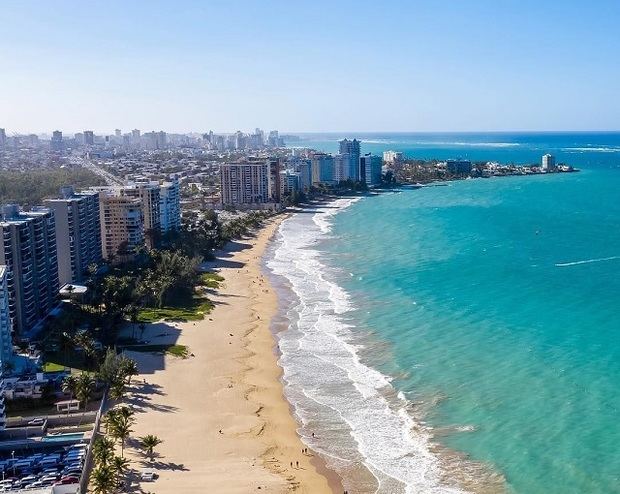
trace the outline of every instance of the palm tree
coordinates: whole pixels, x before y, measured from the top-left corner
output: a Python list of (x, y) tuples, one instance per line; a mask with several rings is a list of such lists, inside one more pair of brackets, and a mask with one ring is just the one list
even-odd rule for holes
[(138, 366), (136, 361), (130, 358), (126, 357), (122, 357), (120, 365), (120, 370), (122, 375), (127, 377), (127, 384), (129, 385), (131, 382), (131, 378), (139, 374)]
[(127, 472), (129, 468), (130, 462), (129, 460), (115, 455), (112, 459), (110, 466), (114, 474), (115, 480), (115, 485), (119, 488), (121, 481), (121, 477)]
[[(76, 393), (77, 389), (77, 379), (74, 375), (66, 375), (62, 382), (61, 387), (62, 391), (66, 393), (70, 393), (70, 400), (72, 401)], [(67, 416), (70, 412), (70, 405), (67, 409)]]
[(90, 480), (91, 482), (92, 492), (95, 494), (108, 494), (112, 493), (115, 487), (115, 473), (112, 468), (106, 465), (100, 465), (92, 471)]
[(110, 410), (106, 416), (106, 426), (109, 434), (115, 439), (121, 441), (121, 457), (124, 457), (124, 445), (126, 440), (132, 431), (131, 428), (134, 422), (133, 413), (128, 407), (123, 407)]
[(76, 397), (84, 407), (84, 412), (89, 400), (91, 397), (95, 386), (95, 382), (92, 376), (88, 372), (83, 371), (79, 375), (76, 380), (76, 384), (75, 395)]
[(106, 466), (110, 464), (114, 456), (114, 445), (113, 441), (105, 437), (101, 437), (97, 438), (93, 446), (93, 454), (96, 464), (100, 466)]
[(163, 442), (161, 439), (154, 435), (150, 434), (139, 438), (140, 440), (140, 444), (142, 448), (151, 461), (153, 461), (154, 453), (154, 448)]
[(115, 379), (113, 383), (111, 384), (109, 392), (110, 392), (110, 398), (117, 401), (122, 401), (125, 394), (126, 388), (126, 384), (124, 380), (119, 376), (119, 378)]

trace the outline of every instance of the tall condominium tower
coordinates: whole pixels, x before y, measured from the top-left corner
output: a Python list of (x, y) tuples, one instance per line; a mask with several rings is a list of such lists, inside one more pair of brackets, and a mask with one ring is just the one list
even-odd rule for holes
[(360, 142), (356, 139), (351, 140), (345, 139), (339, 142), (340, 155), (348, 155), (348, 174), (347, 178), (356, 181), (360, 180), (359, 173), (360, 147)]
[(70, 283), (78, 283), (85, 279), (89, 265), (99, 263), (102, 259), (102, 252), (99, 197), (99, 192), (90, 192), (76, 193), (71, 186), (61, 188), (61, 198), (57, 199), (46, 200), (45, 205), (54, 212), (55, 221), (59, 282), (61, 286)]
[(20, 212), (16, 204), (2, 207), (2, 220), (0, 226), (2, 233), (2, 243), (0, 243), (0, 263), (8, 267), (8, 288), (10, 295), (10, 313), (14, 330), (19, 337), (27, 336), (28, 332), (38, 327), (57, 303), (59, 285), (54, 212), (46, 208), (36, 208), (28, 212)]
[(163, 182), (160, 186), (160, 227), (162, 233), (179, 230), (181, 226), (180, 190), (179, 180), (175, 179), (171, 182)]
[(381, 184), (382, 172), (382, 158), (378, 156), (369, 153), (360, 158), (360, 168), (359, 172), (360, 180), (369, 186)]
[(311, 159), (312, 163), (312, 180), (313, 184), (319, 183), (332, 184), (335, 182), (335, 167), (334, 158), (331, 154), (318, 153), (313, 154)]
[(0, 149), (4, 149), (6, 147), (7, 143), (6, 133), (4, 128), (0, 128)]
[[(261, 161), (230, 163), (220, 165), (221, 183), (221, 200), (223, 205), (245, 205), (265, 203), (271, 202), (271, 190), (270, 186), (272, 166), (269, 160), (263, 160)], [(279, 188), (279, 176), (277, 183)]]
[(0, 264), (0, 374), (5, 368), (6, 364), (10, 363), (13, 357), (13, 349), (11, 333), (12, 327), (10, 313), (10, 304), (8, 284), (8, 280), (9, 272), (6, 266)]
[(61, 131), (55, 130), (57, 131), (53, 131), (51, 140), (50, 145), (52, 151), (62, 151), (63, 147), (63, 136)]

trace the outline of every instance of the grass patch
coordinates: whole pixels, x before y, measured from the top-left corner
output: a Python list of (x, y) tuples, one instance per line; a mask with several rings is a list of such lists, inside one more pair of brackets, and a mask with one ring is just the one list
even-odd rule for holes
[(140, 322), (151, 323), (162, 320), (174, 322), (179, 321), (184, 322), (202, 320), (206, 314), (210, 313), (214, 306), (213, 302), (205, 298), (192, 297), (188, 303), (182, 305), (168, 306), (160, 308), (144, 308), (140, 310), (138, 317)]
[(140, 352), (157, 352), (166, 353), (180, 358), (185, 359), (189, 357), (189, 349), (186, 345), (171, 344), (169, 345), (163, 344), (161, 345), (140, 345), (130, 346), (124, 347), (128, 350)]
[(42, 367), (43, 372), (60, 372), (65, 370), (65, 366), (64, 365), (53, 362), (45, 362)]
[(90, 370), (84, 354), (85, 353), (72, 350), (68, 352), (60, 351), (51, 352), (51, 351), (44, 352), (43, 361), (44, 361), (43, 370), (47, 372), (63, 371), (65, 368), (69, 368), (73, 371), (79, 370), (84, 371)]
[(219, 288), (220, 284), (225, 279), (220, 275), (216, 273), (212, 272), (206, 272), (201, 274), (201, 285), (211, 289), (215, 289)]

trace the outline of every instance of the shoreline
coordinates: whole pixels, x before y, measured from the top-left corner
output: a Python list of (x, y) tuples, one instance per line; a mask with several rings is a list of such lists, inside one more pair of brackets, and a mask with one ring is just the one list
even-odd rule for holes
[[(183, 492), (243, 493), (267, 489), (271, 492), (333, 493), (342, 492), (341, 480), (312, 449), (302, 455), (305, 445), (297, 432), (299, 426), (284, 392), (275, 339), (271, 325), (278, 308), (276, 294), (263, 270), (262, 262), (266, 249), (281, 223), (287, 216), (282, 215), (268, 220), (253, 237), (230, 243), (225, 250), (217, 252), (216, 260), (205, 264), (225, 277), (219, 289), (208, 293), (216, 308), (201, 321), (176, 323), (161, 322), (148, 325), (144, 337), (151, 344), (179, 344), (188, 346), (188, 359), (152, 353), (128, 352), (138, 362), (140, 374), (134, 381), (127, 402), (136, 409), (136, 422), (126, 454), (135, 471), (148, 466), (155, 468), (160, 477), (153, 483), (139, 483), (141, 491), (154, 489), (160, 494)], [(164, 441), (158, 448), (158, 457), (152, 465), (136, 451), (136, 437), (154, 433)]]

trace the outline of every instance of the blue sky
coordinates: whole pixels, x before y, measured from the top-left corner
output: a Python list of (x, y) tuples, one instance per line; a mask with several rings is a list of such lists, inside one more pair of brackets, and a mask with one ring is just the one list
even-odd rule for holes
[(561, 1), (319, 1), (69, 1), (2, 0), (0, 7), (0, 126), (11, 132), (49, 132), (57, 128), (69, 133), (87, 128), (110, 133), (115, 128), (163, 129), (170, 132), (251, 130), (256, 126), (291, 131), (620, 130), (620, 1)]

